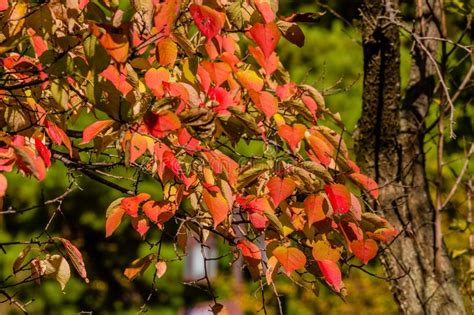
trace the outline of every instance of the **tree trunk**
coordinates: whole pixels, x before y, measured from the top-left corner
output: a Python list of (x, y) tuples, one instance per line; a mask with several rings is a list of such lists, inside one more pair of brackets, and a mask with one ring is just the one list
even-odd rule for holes
[[(402, 232), (384, 253), (382, 259), (387, 275), (391, 279), (391, 290), (403, 314), (465, 314), (465, 310), (449, 258), (444, 248), (439, 263), (435, 266), (435, 236), (434, 217), (436, 212), (431, 200), (426, 176), (423, 146), (425, 127), (424, 121), (434, 92), (436, 75), (434, 67), (427, 55), (427, 51), (436, 55), (436, 41), (423, 41), (425, 51), (415, 44), (409, 83), (402, 103), (400, 93), (400, 42), (397, 15), (399, 8), (399, 0), (365, 0), (362, 11), (363, 29), (364, 69), (363, 111), (355, 134), (356, 148), (359, 164), (371, 173), (381, 187), (378, 202), (373, 204), (374, 210), (381, 213)], [(419, 1), (419, 7), (422, 11), (415, 32), (424, 36), (438, 36), (436, 21), (440, 7), (436, 0)]]

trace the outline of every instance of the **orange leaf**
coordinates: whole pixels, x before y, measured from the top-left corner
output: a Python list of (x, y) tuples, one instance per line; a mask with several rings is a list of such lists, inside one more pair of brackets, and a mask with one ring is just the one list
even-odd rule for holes
[(368, 236), (373, 239), (381, 241), (387, 244), (387, 243), (391, 242), (394, 238), (399, 232), (394, 228), (380, 228), (372, 232), (367, 232), (367, 236)]
[(225, 21), (225, 17), (224, 13), (216, 11), (207, 6), (203, 5), (192, 4), (189, 8), (189, 10), (198, 28), (207, 38), (207, 42), (209, 42), (220, 32), (224, 25)]
[(159, 62), (162, 66), (174, 65), (175, 62), (177, 57), (178, 52), (178, 48), (176, 44), (173, 40), (169, 38), (165, 38), (165, 39), (160, 40), (157, 45), (158, 48)]
[(127, 268), (125, 269), (124, 274), (129, 280), (133, 280), (138, 274), (143, 274), (149, 266), (154, 259), (156, 258), (155, 254), (150, 254), (142, 258), (134, 260), (131, 265)]
[(305, 199), (304, 204), (304, 209), (307, 215), (308, 221), (308, 225), (311, 225), (310, 226), (315, 222), (317, 222), (325, 219), (327, 217), (326, 216), (323, 209), (323, 204), (325, 200), (324, 196), (320, 195), (310, 195)]
[(167, 0), (161, 3), (156, 6), (156, 13), (154, 19), (155, 26), (158, 33), (163, 33), (166, 37), (170, 34), (175, 21), (178, 15), (180, 8), (181, 0)]
[(167, 82), (170, 78), (170, 73), (164, 68), (154, 69), (156, 68), (151, 68), (146, 72), (144, 77), (145, 83), (148, 86), (155, 96), (161, 98), (164, 94), (163, 82)]
[(336, 263), (339, 259), (341, 254), (342, 248), (334, 248), (329, 241), (325, 240), (318, 240), (314, 245), (312, 250), (312, 254), (315, 260), (317, 261), (326, 260), (330, 260)]
[(273, 250), (273, 254), (278, 260), (283, 267), (287, 275), (289, 275), (295, 270), (305, 267), (306, 263), (306, 257), (302, 251), (294, 247), (289, 247), (279, 246)]
[(331, 151), (326, 142), (317, 136), (313, 135), (309, 135), (306, 139), (310, 145), (312, 150), (316, 155), (319, 160), (323, 165), (328, 166), (331, 162)]
[(8, 183), (6, 177), (2, 174), (0, 174), (0, 198), (3, 198), (6, 194), (7, 189), (8, 185)]
[(364, 189), (369, 192), (374, 199), (378, 198), (379, 193), (378, 190), (378, 186), (376, 182), (371, 178), (363, 174), (358, 173), (354, 173), (349, 175), (349, 176), (353, 181)]
[(263, 79), (254, 71), (252, 70), (242, 70), (244, 71), (239, 71), (236, 75), (239, 82), (242, 86), (248, 90), (260, 91), (263, 89), (264, 83)]
[(127, 95), (130, 91), (134, 90), (133, 89), (132, 85), (128, 82), (127, 81), (127, 76), (126, 68), (124, 67), (120, 69), (120, 73), (119, 71), (115, 65), (110, 65), (99, 74), (111, 82), (115, 87), (118, 90), (124, 95)]
[(249, 32), (250, 37), (253, 39), (262, 50), (264, 55), (267, 60), (275, 49), (281, 35), (280, 31), (276, 23), (272, 22), (271, 23), (263, 24), (257, 23), (253, 25)]
[(144, 118), (144, 122), (150, 134), (155, 137), (160, 138), (166, 136), (170, 132), (178, 129), (181, 127), (181, 123), (177, 115), (169, 110), (164, 110), (158, 113), (149, 112)]
[(133, 227), (140, 235), (142, 237), (146, 234), (149, 229), (149, 226), (147, 220), (144, 218), (136, 217), (138, 218), (132, 218), (131, 223)]
[(274, 206), (278, 207), (281, 202), (287, 198), (292, 195), (296, 187), (294, 180), (290, 177), (282, 178), (275, 176), (270, 179), (267, 184), (267, 188), (269, 189), (269, 194), (272, 199)]
[[(127, 34), (128, 30), (125, 25), (119, 28), (113, 28), (107, 25), (103, 27), (106, 33), (98, 31), (99, 37), (99, 41), (113, 59), (118, 63), (124, 63), (128, 60), (129, 44), (129, 40)], [(93, 24), (92, 26), (94, 34), (98, 34), (97, 33), (98, 26)]]
[(203, 61), (201, 64), (202, 68), (209, 74), (211, 81), (215, 83), (216, 86), (220, 86), (223, 83), (228, 79), (232, 72), (232, 69), (229, 64), (228, 64), (224, 62), (217, 62), (215, 63), (207, 61)]
[(340, 292), (341, 288), (341, 283), (342, 277), (341, 272), (338, 266), (334, 261), (328, 260), (319, 260), (317, 262), (320, 269), (328, 284), (329, 284), (334, 288), (336, 292)]
[(123, 216), (125, 212), (125, 210), (119, 206), (110, 209), (110, 213), (107, 215), (106, 222), (105, 226), (106, 236), (107, 237), (111, 236), (116, 229), (117, 229), (121, 222)]
[(365, 240), (355, 240), (350, 243), (350, 246), (354, 254), (362, 263), (366, 264), (377, 255), (378, 247), (376, 242), (372, 239), (367, 239)]
[(130, 163), (134, 162), (146, 152), (148, 143), (145, 137), (137, 133), (134, 133), (130, 141)]
[(87, 144), (101, 132), (113, 124), (113, 120), (103, 120), (101, 121), (97, 121), (93, 123), (84, 129), (83, 134), (83, 141), (79, 144)]
[(251, 90), (250, 89), (249, 94), (252, 100), (258, 109), (264, 113), (267, 119), (270, 119), (278, 110), (278, 99), (268, 92), (264, 91), (259, 92)]
[(297, 148), (298, 145), (304, 137), (306, 131), (306, 127), (304, 125), (296, 123), (292, 126), (287, 125), (285, 124), (278, 127), (278, 135), (288, 143), (291, 149), (295, 152)]
[(224, 221), (230, 211), (229, 206), (227, 201), (220, 191), (216, 192), (211, 192), (204, 188), (202, 192), (203, 199), (213, 219), (214, 223), (214, 229), (223, 221)]
[(344, 185), (340, 184), (327, 184), (324, 188), (328, 196), (330, 202), (333, 209), (336, 214), (345, 214), (350, 210), (351, 206), (351, 198), (350, 193)]

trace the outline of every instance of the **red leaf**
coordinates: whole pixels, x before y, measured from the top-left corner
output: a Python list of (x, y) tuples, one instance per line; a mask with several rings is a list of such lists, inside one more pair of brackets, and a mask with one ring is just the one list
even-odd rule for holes
[(216, 193), (209, 192), (207, 189), (203, 189), (202, 193), (203, 199), (213, 219), (214, 223), (214, 229), (223, 221), (224, 221), (230, 211), (228, 202), (227, 201), (220, 191)]
[(87, 277), (87, 273), (82, 255), (80, 251), (68, 240), (63, 238), (60, 238), (61, 241), (71, 262), (78, 273), (84, 280), (87, 283), (89, 283), (89, 279)]
[(248, 48), (250, 53), (255, 59), (260, 66), (264, 69), (266, 74), (270, 75), (275, 71), (278, 69), (279, 63), (279, 59), (276, 53), (274, 52), (271, 54), (269, 58), (265, 58), (265, 57), (261, 49), (258, 47), (249, 46)]
[(103, 120), (101, 121), (97, 121), (93, 123), (84, 129), (83, 134), (83, 141), (79, 144), (87, 144), (101, 132), (105, 130), (105, 129), (113, 124), (113, 120)]
[(310, 195), (305, 199), (304, 204), (304, 209), (307, 215), (308, 221), (308, 225), (311, 225), (310, 226), (315, 222), (317, 222), (325, 219), (327, 217), (326, 216), (323, 209), (323, 204), (325, 200), (324, 196), (320, 195)]
[(27, 174), (32, 174), (38, 181), (42, 181), (45, 177), (46, 171), (45, 165), (41, 157), (36, 156), (34, 151), (29, 147), (24, 146), (20, 145), (12, 145), (13, 148), (17, 157), (17, 161), (16, 162), (18, 167)]
[(2, 174), (0, 172), (0, 198), (3, 198), (6, 194), (7, 189), (8, 185), (8, 183), (6, 177)]
[(378, 198), (379, 193), (378, 190), (378, 186), (376, 182), (371, 178), (363, 174), (358, 173), (354, 173), (349, 175), (350, 178), (356, 183), (364, 189), (368, 191), (374, 199)]
[(295, 152), (297, 148), (298, 145), (304, 137), (306, 131), (306, 127), (303, 125), (298, 123), (291, 126), (285, 124), (278, 127), (278, 135), (288, 143), (291, 149)]
[(265, 24), (255, 23), (249, 32), (250, 36), (257, 44), (261, 48), (266, 59), (268, 59), (274, 51), (277, 44), (281, 35), (278, 26), (273, 22)]
[(37, 35), (35, 35), (35, 31), (33, 29), (29, 28), (27, 32), (30, 37), (31, 42), (35, 52), (36, 57), (37, 57), (41, 56), (44, 52), (48, 50), (48, 45), (46, 41), (41, 37)]
[(158, 33), (162, 33), (167, 36), (170, 34), (175, 21), (178, 15), (180, 8), (181, 0), (167, 0), (162, 3), (159, 3), (156, 7), (156, 13), (154, 19), (156, 29)]
[(150, 112), (146, 114), (144, 118), (144, 122), (149, 131), (150, 134), (155, 137), (160, 138), (165, 136), (171, 131), (177, 130), (181, 127), (181, 123), (178, 117), (172, 111), (166, 110), (156, 113)]
[(279, 97), (281, 101), (285, 101), (290, 99), (293, 95), (295, 95), (297, 91), (297, 87), (295, 83), (287, 83), (285, 84), (276, 88), (276, 93), (278, 97)]
[(139, 204), (147, 200), (151, 197), (149, 194), (145, 193), (139, 193), (141, 194), (131, 197), (127, 197), (122, 199), (121, 202), (121, 206), (125, 211), (127, 214), (133, 217), (137, 217)]
[(330, 202), (333, 209), (336, 214), (345, 214), (350, 210), (351, 206), (351, 198), (350, 193), (344, 185), (340, 184), (327, 184), (324, 188), (328, 196)]
[(367, 232), (367, 236), (373, 239), (381, 241), (385, 243), (389, 243), (393, 240), (395, 236), (397, 236), (399, 232), (394, 228), (380, 228), (372, 232)]
[(342, 277), (341, 272), (338, 266), (334, 261), (328, 260), (319, 260), (317, 262), (320, 269), (328, 284), (329, 284), (334, 288), (336, 292), (340, 292), (341, 288), (341, 281)]
[(147, 220), (144, 218), (136, 217), (138, 218), (132, 218), (132, 220), (131, 222), (133, 227), (140, 235), (142, 237), (146, 234), (149, 229), (149, 226)]
[(51, 164), (51, 154), (50, 150), (46, 147), (40, 139), (36, 137), (34, 137), (35, 143), (35, 147), (38, 153), (42, 159), (47, 169)]
[(163, 225), (175, 215), (176, 208), (175, 204), (168, 201), (164, 201), (158, 202), (150, 200), (145, 203), (142, 207), (145, 214), (150, 220), (152, 222), (156, 224), (161, 230), (163, 227)]
[(101, 44), (107, 51), (112, 58), (118, 63), (124, 63), (128, 60), (129, 42), (127, 34), (128, 30), (126, 25), (123, 25), (119, 28), (113, 28), (107, 25), (103, 26), (102, 27), (104, 31), (101, 31), (97, 25), (93, 24), (91, 26), (93, 34), (97, 36)]
[(9, 5), (8, 0), (0, 0), (0, 11), (4, 11), (8, 9)]
[(269, 194), (272, 199), (274, 206), (278, 207), (280, 203), (291, 195), (292, 195), (296, 187), (294, 180), (290, 177), (282, 178), (275, 176), (270, 179), (267, 184), (267, 188), (269, 189)]
[(255, 0), (255, 4), (258, 10), (262, 15), (266, 23), (274, 22), (275, 18), (275, 14), (272, 9), (271, 7), (270, 0)]
[(253, 266), (257, 266), (260, 262), (262, 258), (261, 254), (261, 250), (258, 247), (258, 246), (251, 242), (246, 239), (245, 239), (238, 241), (237, 246), (237, 247), (241, 252), (248, 265)]
[(279, 246), (273, 250), (273, 254), (278, 260), (283, 267), (287, 275), (289, 275), (295, 270), (300, 269), (305, 267), (306, 263), (306, 257), (302, 251), (294, 247), (289, 247)]
[(278, 99), (268, 92), (264, 91), (259, 92), (251, 90), (250, 89), (249, 94), (252, 100), (258, 109), (264, 113), (267, 119), (270, 119), (278, 110)]
[(225, 17), (224, 13), (214, 10), (209, 7), (204, 5), (200, 5), (192, 4), (189, 8), (191, 14), (198, 28), (207, 38), (207, 42), (209, 42), (220, 32), (224, 25), (225, 21)]
[(368, 239), (364, 240), (355, 240), (350, 243), (350, 246), (354, 254), (359, 260), (365, 264), (366, 264), (377, 255), (378, 247), (376, 242), (372, 239)]

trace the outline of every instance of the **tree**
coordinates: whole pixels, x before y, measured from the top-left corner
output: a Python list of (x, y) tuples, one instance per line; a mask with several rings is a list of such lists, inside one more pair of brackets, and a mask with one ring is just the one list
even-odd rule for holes
[[(462, 35), (457, 43), (448, 37), (443, 1), (424, 1), (417, 3), (414, 25), (410, 26), (403, 21), (399, 1), (379, 1), (364, 1), (362, 13), (364, 57), (364, 78), (363, 111), (356, 137), (358, 144), (358, 160), (365, 169), (370, 169), (370, 173), (381, 186), (379, 200), (372, 205), (399, 229), (404, 231), (382, 258), (389, 278), (402, 277), (391, 281), (392, 292), (404, 314), (465, 314), (465, 309), (450, 259), (442, 241), (441, 216), (465, 174), (473, 148), (469, 143), (462, 172), (457, 175), (456, 183), (446, 195), (442, 195), (445, 184), (443, 169), (447, 164), (443, 162), (445, 137), (453, 134), (454, 114), (454, 103), (472, 76), (472, 64), (468, 64), (468, 70), (460, 84), (453, 78), (448, 77), (449, 57), (455, 49), (463, 50)], [(433, 128), (426, 125), (432, 111), (437, 111), (433, 126), (438, 128), (436, 148), (437, 154), (436, 203), (432, 201), (426, 167), (426, 144)], [(401, 98), (400, 61), (400, 31), (407, 32), (413, 41), (412, 59), (408, 85)], [(439, 43), (442, 43), (441, 62), (437, 61)], [(446, 48), (446, 43), (454, 43), (451, 53)], [(439, 108), (432, 109), (438, 95)], [(443, 127), (445, 123), (451, 124), (448, 128)], [(447, 85), (452, 83), (452, 92)]]

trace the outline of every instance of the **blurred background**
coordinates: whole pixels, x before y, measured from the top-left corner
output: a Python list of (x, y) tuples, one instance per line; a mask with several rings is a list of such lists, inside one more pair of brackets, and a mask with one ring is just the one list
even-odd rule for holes
[[(166, 274), (152, 286), (154, 268), (150, 268), (143, 276), (129, 282), (123, 275), (123, 270), (135, 259), (150, 253), (150, 248), (128, 224), (123, 224), (112, 237), (105, 239), (104, 230), (105, 212), (109, 204), (122, 195), (96, 182), (80, 176), (79, 182), (83, 190), (77, 188), (62, 204), (62, 213), (55, 217), (48, 230), (52, 236), (62, 236), (72, 241), (83, 253), (91, 283), (86, 284), (74, 272), (63, 294), (55, 280), (44, 280), (42, 284), (27, 283), (12, 289), (23, 302), (33, 300), (28, 307), (32, 314), (73, 314), (90, 311), (99, 314), (134, 314), (138, 312), (153, 314), (176, 314), (193, 305), (203, 305), (205, 311), (209, 297), (205, 292), (183, 284), (183, 276), (201, 272), (182, 260), (169, 261)], [(290, 72), (294, 82), (311, 84), (326, 94), (326, 102), (333, 112), (339, 112), (347, 127), (346, 141), (352, 147), (350, 133), (356, 125), (361, 109), (363, 60), (358, 23), (360, 1), (350, 0), (329, 1), (330, 9), (313, 1), (280, 1), (280, 15), (289, 15), (293, 12), (327, 12), (317, 24), (302, 25), (306, 38), (305, 46), (301, 49), (281, 40), (278, 50), (282, 62)], [(351, 270), (345, 281), (348, 294), (345, 302), (321, 286), (318, 296), (279, 276), (276, 282), (286, 314), (398, 314), (397, 307), (391, 296), (388, 282), (356, 270)], [(254, 314), (261, 308), (260, 283), (253, 283), (245, 272), (240, 277), (231, 266), (233, 256), (229, 255), (215, 262), (211, 268), (215, 272), (213, 287), (220, 301), (231, 301), (229, 308), (238, 305), (244, 314)], [(70, 173), (57, 162), (49, 171), (46, 180), (40, 184), (16, 174), (9, 174), (9, 188), (5, 204), (21, 210), (31, 207), (62, 194), (68, 187), (69, 177), (80, 175)], [(467, 202), (465, 190), (461, 187), (444, 219), (446, 241), (465, 296), (468, 302), (469, 257), (468, 242), (470, 227), (467, 221)], [(52, 204), (14, 215), (0, 215), (0, 243), (15, 240), (29, 240), (41, 234), (58, 205)], [(470, 99), (460, 98), (457, 105), (456, 118), (457, 139), (448, 143), (446, 160), (450, 160), (449, 168), (455, 175), (461, 169), (464, 144), (473, 140), (474, 106), (470, 106)], [(450, 12), (448, 29), (455, 34), (463, 28), (460, 16), (470, 9), (461, 1), (446, 1)], [(24, 246), (6, 246), (0, 254), (0, 279), (4, 279), (11, 274), (11, 265)], [(402, 35), (402, 80), (406, 85), (409, 68), (411, 39)], [(160, 189), (144, 177), (139, 190), (154, 195), (160, 194)], [(427, 140), (428, 167), (434, 179), (436, 165), (432, 144)], [(279, 311), (273, 293), (270, 289), (265, 295), (269, 313), (275, 314)], [(160, 253), (164, 259), (176, 258), (172, 243), (164, 243)], [(378, 261), (372, 261), (367, 269), (383, 278), (383, 269)], [(225, 245), (215, 241), (215, 255), (225, 255), (228, 251)], [(15, 312), (14, 308), (4, 303), (0, 305), (0, 314)], [(161, 236), (156, 228), (146, 238), (157, 241)], [(81, 120), (70, 129), (81, 130), (89, 121)], [(464, 71), (453, 66), (453, 76)], [(410, 4), (404, 3), (406, 11), (411, 13)], [(121, 169), (123, 176), (134, 176)]]

